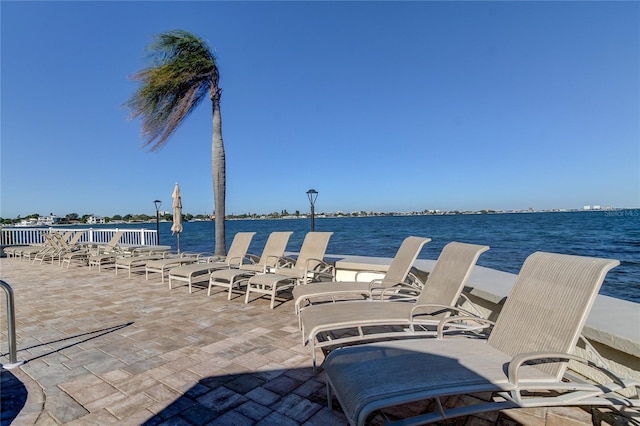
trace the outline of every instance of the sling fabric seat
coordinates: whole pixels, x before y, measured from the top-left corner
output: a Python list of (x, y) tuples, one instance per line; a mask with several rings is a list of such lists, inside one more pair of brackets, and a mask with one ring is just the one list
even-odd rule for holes
[[(102, 254), (109, 254), (118, 250), (118, 243), (125, 231), (116, 231), (112, 237), (106, 245), (101, 245), (92, 250), (89, 248), (85, 248), (67, 253), (63, 255), (60, 264), (61, 268), (66, 263), (68, 269), (72, 260), (80, 260), (85, 263), (89, 264), (90, 257), (94, 256), (98, 256)], [(100, 259), (96, 258), (94, 264), (100, 263)], [(97, 264), (98, 268), (101, 265)]]
[[(330, 346), (335, 347), (354, 342), (395, 337), (406, 337), (421, 334), (435, 335), (435, 325), (452, 311), (460, 311), (455, 306), (470, 274), (480, 255), (489, 249), (488, 246), (451, 242), (444, 247), (422, 290), (413, 302), (407, 302), (405, 298), (387, 301), (365, 300), (313, 305), (302, 310), (299, 317), (303, 338), (303, 344), (310, 345), (314, 370), (316, 365), (316, 348)], [(410, 295), (416, 291), (412, 286), (407, 288)]]
[[(423, 424), (475, 413), (521, 407), (587, 405), (611, 405), (638, 406), (637, 389), (635, 399), (610, 393), (622, 388), (638, 388), (640, 382), (620, 379), (611, 373), (612, 383), (596, 384), (563, 377), (570, 359), (594, 366), (572, 354), (594, 300), (607, 272), (620, 263), (616, 260), (602, 259), (538, 252), (527, 258), (487, 340), (466, 338), (443, 338), (447, 326), (455, 317), (446, 318), (438, 325), (438, 339), (419, 338), (367, 344), (337, 349), (329, 354), (324, 364), (327, 380), (327, 395), (330, 406), (333, 390), (350, 424), (364, 425), (372, 413), (394, 406), (422, 400), (433, 400), (434, 410), (403, 421), (411, 424)], [(487, 391), (499, 398), (490, 398), (487, 402), (463, 405), (469, 398), (459, 397), (453, 407), (443, 405), (440, 398), (473, 394)]]
[(128, 276), (131, 277), (132, 270), (136, 268), (143, 267), (153, 260), (163, 259), (169, 256), (172, 256), (168, 250), (161, 249), (155, 252), (154, 251), (132, 252), (123, 257), (116, 258), (114, 266), (115, 268), (115, 274), (118, 275), (118, 269), (124, 269), (128, 270)]
[(250, 244), (255, 232), (237, 232), (229, 248), (227, 256), (223, 258), (209, 258), (207, 263), (202, 263), (179, 266), (171, 269), (169, 272), (169, 289), (172, 289), (172, 285), (173, 281), (182, 281), (188, 283), (189, 293), (192, 293), (192, 285), (195, 278), (208, 275), (215, 270), (220, 269), (227, 269), (234, 266), (238, 267), (243, 264)]
[(39, 260), (41, 265), (45, 259), (50, 259), (52, 264), (57, 257), (59, 259), (65, 252), (65, 244), (62, 243), (63, 239), (66, 244), (66, 239), (70, 234), (70, 233), (64, 236), (60, 236), (57, 232), (51, 232), (49, 233), (44, 233), (43, 236), (45, 239), (46, 243), (44, 248), (38, 252), (34, 254), (32, 261), (34, 263)]
[(46, 258), (50, 259), (52, 264), (55, 259), (57, 259), (60, 266), (64, 255), (81, 250), (81, 247), (78, 242), (84, 234), (84, 231), (68, 231), (63, 234), (59, 232), (53, 231), (43, 235), (48, 242), (48, 249), (35, 254), (33, 261), (34, 264), (36, 260), (40, 260), (41, 264)]
[[(51, 254), (59, 252), (61, 248), (58, 241), (53, 238), (53, 237), (58, 235), (58, 232), (54, 231), (52, 232), (41, 232), (40, 234), (45, 241), (41, 244), (36, 244), (23, 247), (14, 251), (14, 255), (19, 254), (22, 260), (27, 260), (33, 263), (40, 258), (42, 264), (42, 258), (50, 255)], [(68, 238), (70, 234), (69, 231), (64, 238)]]
[(116, 259), (119, 257), (124, 257), (127, 255), (124, 249), (119, 246), (118, 242), (124, 231), (118, 231), (106, 246), (100, 245), (93, 250), (90, 250), (87, 260), (89, 268), (97, 267), (100, 273), (102, 266), (115, 264)]
[(329, 240), (334, 232), (308, 232), (305, 237), (297, 259), (290, 259), (283, 263), (278, 264), (274, 273), (258, 274), (248, 279), (245, 299), (245, 303), (249, 302), (251, 291), (271, 296), (270, 308), (273, 309), (277, 293), (290, 288), (298, 284), (305, 284), (323, 277), (333, 279), (334, 273), (333, 266), (323, 260)]
[(233, 287), (239, 287), (242, 283), (246, 283), (248, 278), (258, 273), (265, 273), (275, 268), (283, 255), (290, 237), (293, 232), (273, 232), (269, 235), (261, 256), (256, 263), (243, 264), (238, 268), (225, 269), (213, 271), (210, 276), (208, 295), (210, 295), (213, 286), (220, 286), (228, 289), (228, 300), (232, 299), (231, 298)]
[(383, 278), (365, 282), (364, 281), (358, 282), (326, 282), (312, 283), (302, 286), (295, 287), (292, 292), (294, 300), (294, 307), (297, 315), (306, 302), (311, 304), (312, 299), (325, 299), (329, 298), (334, 301), (338, 298), (343, 298), (346, 296), (359, 296), (370, 297), (373, 289), (377, 289), (395, 286), (405, 282), (413, 264), (425, 244), (431, 241), (431, 238), (426, 238), (414, 236), (410, 236), (403, 241)]
[(161, 282), (164, 283), (165, 273), (167, 273), (170, 269), (185, 265), (197, 263), (202, 263), (203, 259), (206, 263), (206, 259), (210, 257), (201, 253), (195, 253), (183, 252), (177, 255), (167, 256), (162, 258), (152, 259), (148, 261), (144, 264), (145, 268), (145, 277), (147, 281), (149, 278), (149, 273), (161, 273)]

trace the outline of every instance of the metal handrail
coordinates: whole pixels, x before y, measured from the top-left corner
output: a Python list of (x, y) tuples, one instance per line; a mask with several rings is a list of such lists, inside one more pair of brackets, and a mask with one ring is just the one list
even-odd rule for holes
[(14, 295), (11, 286), (4, 281), (0, 280), (0, 285), (6, 294), (7, 300), (7, 314), (8, 334), (9, 358), (10, 364), (2, 364), (2, 368), (7, 369), (8, 370), (19, 366), (23, 364), (23, 361), (17, 361), (17, 352), (15, 326), (15, 314)]

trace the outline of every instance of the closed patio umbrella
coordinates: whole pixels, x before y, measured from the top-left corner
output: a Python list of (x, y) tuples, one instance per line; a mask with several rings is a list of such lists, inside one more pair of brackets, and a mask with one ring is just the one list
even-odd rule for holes
[(173, 223), (171, 229), (172, 233), (177, 233), (177, 250), (180, 254), (180, 235), (183, 229), (182, 222), (182, 209), (181, 194), (180, 189), (178, 183), (176, 183), (172, 196), (173, 200)]

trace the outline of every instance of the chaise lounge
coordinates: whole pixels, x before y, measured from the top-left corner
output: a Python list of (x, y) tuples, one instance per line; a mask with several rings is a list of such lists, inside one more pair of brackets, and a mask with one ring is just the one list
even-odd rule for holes
[(334, 274), (334, 267), (323, 260), (329, 240), (334, 232), (309, 232), (305, 237), (297, 259), (289, 259), (277, 266), (274, 273), (259, 274), (255, 275), (248, 280), (245, 298), (245, 303), (249, 303), (249, 299), (252, 292), (271, 296), (270, 308), (273, 309), (277, 293), (291, 288), (299, 284), (306, 284), (323, 278), (333, 280)]
[(414, 337), (421, 334), (435, 336), (435, 325), (452, 312), (467, 312), (455, 307), (465, 284), (480, 255), (489, 249), (488, 246), (451, 242), (444, 247), (421, 292), (416, 296), (416, 288), (411, 286), (395, 286), (391, 297), (398, 297), (387, 301), (365, 300), (313, 305), (302, 310), (299, 317), (303, 338), (303, 344), (310, 345), (314, 370), (316, 366), (316, 348), (331, 346), (337, 347), (350, 343), (371, 340), (404, 337)]
[(191, 264), (177, 267), (171, 269), (168, 274), (169, 282), (169, 289), (172, 289), (173, 281), (178, 281), (187, 282), (189, 289), (189, 293), (192, 293), (192, 285), (196, 279), (206, 275), (208, 280), (208, 275), (212, 272), (219, 269), (227, 269), (233, 267), (239, 267), (244, 263), (248, 249), (255, 232), (238, 232), (234, 237), (226, 257), (215, 260), (212, 258), (206, 263)]
[(241, 264), (239, 268), (224, 269), (213, 271), (210, 276), (208, 294), (210, 297), (212, 286), (218, 286), (223, 287), (228, 289), (228, 301), (231, 297), (233, 288), (239, 288), (241, 284), (246, 282), (250, 277), (258, 273), (266, 273), (276, 268), (279, 261), (283, 255), (292, 232), (273, 232), (269, 235), (261, 256), (256, 263)]
[(297, 315), (306, 304), (311, 304), (313, 300), (329, 299), (334, 301), (338, 298), (363, 296), (368, 299), (373, 291), (404, 284), (417, 257), (425, 244), (432, 240), (429, 238), (410, 236), (403, 241), (383, 278), (370, 281), (342, 282), (338, 281), (328, 282), (312, 283), (302, 286), (298, 286), (293, 289), (294, 307)]
[[(449, 324), (455, 317), (445, 319), (439, 324), (437, 339), (420, 338), (368, 344), (338, 349), (329, 354), (324, 364), (327, 380), (327, 395), (330, 406), (333, 391), (351, 425), (362, 425), (372, 420), (371, 415), (388, 412), (389, 407), (426, 400), (432, 401), (431, 410), (419, 412), (416, 416), (402, 421), (411, 424), (423, 424), (471, 414), (512, 408), (579, 405), (639, 407), (638, 390), (640, 382), (618, 378), (603, 368), (572, 354), (592, 305), (607, 272), (620, 263), (616, 260), (584, 257), (537, 252), (527, 258), (487, 340), (467, 338), (443, 338)], [(568, 361), (578, 362), (605, 373), (606, 383), (594, 383), (575, 374), (565, 374)], [(472, 399), (465, 396), (488, 392), (494, 396), (480, 403), (473, 399), (472, 405), (463, 405)], [(627, 388), (635, 397), (625, 397), (615, 392)], [(451, 405), (442, 400), (449, 396), (458, 396)]]

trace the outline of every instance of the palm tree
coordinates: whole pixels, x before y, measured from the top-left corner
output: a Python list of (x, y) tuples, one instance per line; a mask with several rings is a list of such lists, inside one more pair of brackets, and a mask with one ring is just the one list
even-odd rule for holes
[(203, 40), (186, 31), (174, 30), (159, 35), (149, 47), (151, 66), (132, 75), (133, 80), (142, 83), (126, 104), (131, 110), (131, 119), (142, 117), (143, 146), (150, 146), (151, 152), (161, 148), (184, 120), (208, 94), (212, 102), (213, 116), (212, 153), (212, 168), (214, 195), (215, 221), (215, 255), (226, 255), (225, 228), (226, 165), (221, 122), (220, 101), (222, 90), (219, 86), (219, 72), (214, 55)]

